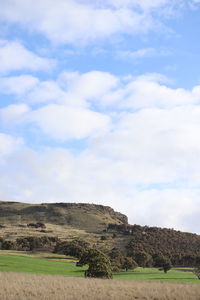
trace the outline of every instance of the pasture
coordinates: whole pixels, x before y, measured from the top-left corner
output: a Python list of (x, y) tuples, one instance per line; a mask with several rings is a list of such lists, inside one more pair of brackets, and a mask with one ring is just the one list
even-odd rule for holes
[[(13, 251), (0, 251), (0, 272), (8, 272), (29, 273), (36, 274), (57, 275), (61, 275), (73, 277), (84, 277), (84, 272), (87, 267), (76, 267), (75, 262), (72, 258), (61, 255), (50, 253), (36, 253)], [(123, 272), (114, 274), (114, 279), (125, 280), (150, 281), (160, 281), (182, 283), (190, 283), (199, 284), (200, 282), (196, 277), (190, 270), (186, 269), (173, 269), (166, 273), (155, 268), (138, 268), (133, 271)]]

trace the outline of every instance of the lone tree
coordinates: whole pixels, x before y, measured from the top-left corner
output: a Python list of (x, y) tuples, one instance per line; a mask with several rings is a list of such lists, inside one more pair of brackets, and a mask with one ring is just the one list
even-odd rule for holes
[(163, 270), (166, 273), (172, 268), (171, 261), (167, 258), (164, 256), (157, 256), (155, 259), (155, 267), (159, 267), (159, 270)]
[(200, 264), (199, 264), (195, 267), (197, 268), (194, 268), (193, 272), (197, 277), (200, 281)]
[(96, 249), (90, 249), (84, 253), (81, 257), (79, 261), (76, 265), (78, 266), (89, 265), (88, 271), (87, 269), (85, 272), (85, 277), (89, 277), (104, 278), (111, 279), (112, 277), (112, 273), (111, 264), (109, 258), (102, 252)]

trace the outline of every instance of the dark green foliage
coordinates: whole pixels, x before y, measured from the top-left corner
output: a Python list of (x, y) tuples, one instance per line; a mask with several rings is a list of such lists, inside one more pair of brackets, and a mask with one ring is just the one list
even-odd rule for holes
[(163, 264), (162, 268), (165, 273), (167, 273), (167, 271), (169, 271), (172, 267), (171, 263), (169, 262), (165, 262), (167, 263)]
[(68, 241), (61, 242), (59, 241), (56, 245), (54, 251), (54, 253), (58, 253), (71, 256), (78, 258), (80, 258), (83, 254), (89, 247), (89, 243), (86, 242), (81, 240), (73, 240), (75, 241), (67, 242)]
[(121, 250), (120, 248), (115, 247), (109, 252), (109, 256), (111, 260), (114, 259), (123, 257), (124, 255)]
[(32, 251), (36, 249), (41, 248), (45, 249), (46, 248), (53, 248), (58, 239), (54, 237), (49, 237), (45, 236), (43, 237), (29, 237), (19, 238), (16, 240), (16, 244), (17, 250), (28, 251)]
[(104, 278), (110, 279), (112, 278), (112, 274), (111, 265), (109, 258), (102, 252), (96, 249), (90, 249), (84, 253), (77, 264), (77, 266), (89, 265), (89, 267), (87, 271), (85, 271), (85, 277), (89, 277)]
[[(134, 225), (120, 225), (112, 224), (112, 227), (110, 224), (108, 231), (112, 232), (115, 231), (127, 235), (128, 231), (131, 239), (126, 247), (127, 251), (127, 256), (131, 256), (135, 259), (134, 254), (140, 252), (145, 252), (149, 254), (153, 257), (155, 255), (162, 255), (168, 257), (171, 261), (173, 265), (178, 266), (190, 267), (195, 266), (200, 256), (200, 236), (195, 234), (188, 233), (177, 231), (170, 229), (144, 226)], [(146, 266), (151, 266), (150, 261)]]
[(131, 251), (127, 251), (128, 255), (132, 254), (133, 259), (134, 259), (139, 266), (144, 267), (148, 267), (152, 266), (152, 259), (151, 255), (150, 255), (147, 253), (143, 251), (134, 253), (131, 253)]
[(38, 228), (46, 228), (45, 224), (41, 222), (36, 222), (38, 223), (31, 223), (27, 224), (27, 227)]
[(137, 268), (138, 265), (137, 264), (133, 259), (132, 257), (125, 257), (123, 258), (122, 269), (125, 269), (127, 272), (130, 268), (132, 270), (136, 268)]
[(162, 256), (158, 256), (154, 258), (154, 265), (155, 267), (159, 267), (159, 270), (163, 270), (166, 274), (172, 267), (171, 262), (167, 257)]
[(1, 245), (1, 249), (4, 250), (15, 250), (16, 248), (16, 246), (15, 242), (11, 241), (2, 241)]
[(116, 247), (112, 249), (109, 254), (109, 259), (110, 257), (113, 272), (119, 272), (120, 270), (121, 269), (125, 269), (127, 272), (128, 270), (129, 269), (134, 269), (138, 266), (136, 262), (134, 261), (132, 257), (128, 257), (124, 256), (124, 253), (118, 248)]
[(101, 240), (104, 241), (102, 240), (107, 240), (109, 238), (106, 236), (101, 236)]
[(119, 272), (122, 267), (124, 256), (124, 255), (121, 250), (122, 249), (120, 249), (116, 247), (114, 248), (109, 252), (109, 256), (111, 263), (113, 272)]

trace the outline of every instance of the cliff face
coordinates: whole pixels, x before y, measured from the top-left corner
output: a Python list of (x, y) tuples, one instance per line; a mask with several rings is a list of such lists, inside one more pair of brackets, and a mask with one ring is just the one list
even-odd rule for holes
[(118, 212), (114, 211), (111, 207), (100, 205), (80, 203), (50, 203), (36, 204), (36, 205), (24, 203), (16, 202), (8, 202), (0, 201), (0, 224), (21, 224), (40, 221), (40, 222), (56, 224), (61, 225), (69, 225), (75, 228), (80, 228), (92, 232), (100, 231), (106, 228), (109, 223), (118, 224), (128, 224), (128, 220), (126, 216)]

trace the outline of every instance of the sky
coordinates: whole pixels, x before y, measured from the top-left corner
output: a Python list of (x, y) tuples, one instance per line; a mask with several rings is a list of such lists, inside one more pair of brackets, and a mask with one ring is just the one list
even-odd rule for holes
[(191, 232), (200, 233), (200, 60), (200, 0), (23, 0), (0, 0), (0, 196), (1, 200), (35, 203), (54, 202), (68, 202), (91, 203), (107, 205), (127, 215), (131, 224), (165, 227)]

